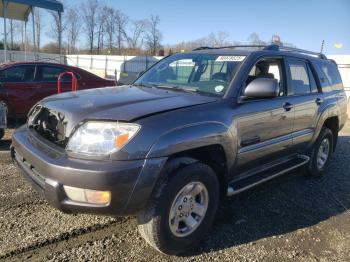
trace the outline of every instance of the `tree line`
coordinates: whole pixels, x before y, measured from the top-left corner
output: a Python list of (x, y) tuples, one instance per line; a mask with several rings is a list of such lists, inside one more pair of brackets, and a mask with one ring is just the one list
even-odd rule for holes
[[(183, 41), (172, 44), (162, 45), (162, 39), (163, 35), (159, 28), (161, 21), (159, 15), (152, 15), (143, 19), (133, 19), (122, 11), (116, 8), (105, 4), (99, 0), (88, 0), (79, 5), (69, 5), (71, 2), (64, 0), (65, 10), (62, 14), (61, 30), (62, 32), (62, 44), (63, 52), (67, 54), (77, 54), (81, 53), (98, 54), (123, 55), (162, 55), (176, 52), (187, 51), (202, 46), (219, 47), (243, 44), (241, 42), (229, 40), (230, 36), (228, 33), (221, 31), (214, 33), (210, 33), (208, 36), (189, 41)], [(60, 28), (59, 17), (57, 13), (40, 9), (34, 9), (35, 43), (36, 49), (41, 52), (58, 53), (59, 49), (58, 45)], [(8, 20), (8, 29), (6, 33), (8, 41), (8, 49), (13, 50), (24, 50), (24, 42), (27, 41), (27, 50), (32, 50), (33, 46), (31, 26), (28, 26), (29, 31), (26, 38), (24, 36), (24, 24), (13, 20)], [(257, 33), (252, 33), (245, 43), (255, 45), (265, 45), (271, 43), (271, 41), (262, 41)], [(44, 33), (50, 41), (42, 46), (42, 40)], [(0, 48), (3, 48), (3, 43), (0, 41)], [(293, 46), (292, 44), (284, 43), (286, 45)], [(47, 23), (50, 19), (51, 23)]]
[[(162, 34), (159, 28), (161, 18), (157, 15), (151, 15), (147, 18), (135, 20), (130, 18), (127, 14), (116, 8), (104, 4), (99, 0), (86, 0), (81, 5), (69, 6), (67, 1), (63, 1), (65, 4), (65, 9), (62, 14), (61, 27), (63, 53), (74, 53), (107, 54), (136, 54), (134, 55), (144, 54), (157, 55), (161, 47)], [(38, 51), (44, 52), (57, 53), (59, 50), (59, 36), (60, 28), (59, 17), (57, 12), (35, 9), (34, 13), (35, 33), (35, 45)], [(13, 20), (8, 20), (9, 27), (6, 33), (8, 38), (8, 48), (11, 50), (24, 50), (24, 42), (26, 41), (28, 51), (33, 49), (32, 33), (30, 24), (27, 25), (28, 30), (26, 40), (24, 36), (24, 24)], [(43, 45), (41, 44), (44, 32), (49, 39), (49, 43)], [(45, 13), (49, 15), (51, 23), (44, 22)], [(3, 47), (3, 42), (0, 42), (0, 48)]]

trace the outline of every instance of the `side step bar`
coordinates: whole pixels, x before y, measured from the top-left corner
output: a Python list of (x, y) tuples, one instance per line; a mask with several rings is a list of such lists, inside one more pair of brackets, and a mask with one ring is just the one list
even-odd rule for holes
[(236, 181), (234, 179), (229, 185), (227, 191), (227, 196), (232, 196), (242, 192), (263, 183), (281, 175), (286, 173), (299, 167), (309, 162), (310, 158), (305, 155), (298, 155), (297, 157), (292, 159), (277, 166), (273, 166), (273, 167), (261, 173), (251, 176), (247, 176), (246, 178), (242, 178)]

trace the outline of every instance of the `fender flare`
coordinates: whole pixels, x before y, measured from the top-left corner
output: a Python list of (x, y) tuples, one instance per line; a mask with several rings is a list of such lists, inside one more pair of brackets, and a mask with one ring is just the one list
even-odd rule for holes
[(201, 122), (183, 126), (173, 129), (161, 135), (155, 143), (151, 147), (146, 157), (147, 158), (151, 158), (168, 157), (174, 154), (189, 150), (212, 145), (219, 145), (223, 147), (226, 157), (228, 167), (232, 166), (237, 154), (237, 140), (228, 126), (220, 122), (216, 122)]
[[(338, 119), (340, 115), (340, 111), (338, 107), (334, 104), (329, 104), (328, 106), (323, 109), (323, 111), (317, 121), (317, 123), (315, 129), (314, 135), (312, 139), (311, 144), (313, 144), (317, 139), (326, 120), (332, 117), (337, 117)], [(340, 118), (339, 121), (340, 123)]]

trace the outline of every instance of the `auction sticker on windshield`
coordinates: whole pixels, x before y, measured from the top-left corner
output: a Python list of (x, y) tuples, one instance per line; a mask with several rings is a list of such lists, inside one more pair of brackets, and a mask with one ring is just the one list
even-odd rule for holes
[(244, 60), (246, 56), (219, 56), (216, 60), (216, 61), (227, 62), (237, 62), (242, 61)]

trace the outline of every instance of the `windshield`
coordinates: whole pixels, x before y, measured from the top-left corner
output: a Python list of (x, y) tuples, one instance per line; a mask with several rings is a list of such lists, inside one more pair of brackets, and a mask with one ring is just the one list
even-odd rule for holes
[(134, 84), (148, 87), (165, 88), (189, 92), (192, 92), (222, 96), (225, 92), (230, 82), (236, 73), (245, 56), (237, 56), (231, 55), (225, 56), (206, 54), (176, 54), (162, 60), (136, 80)]

